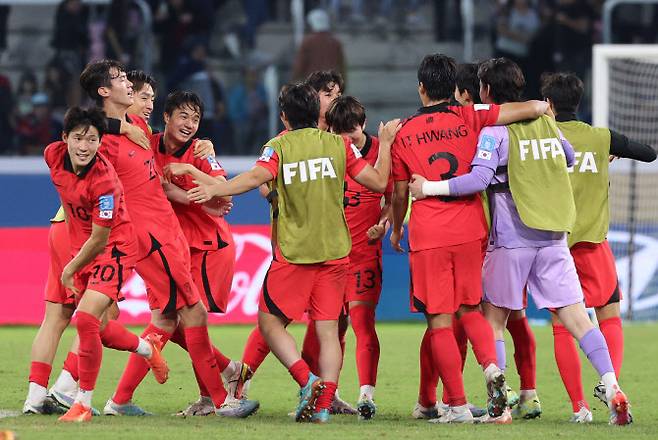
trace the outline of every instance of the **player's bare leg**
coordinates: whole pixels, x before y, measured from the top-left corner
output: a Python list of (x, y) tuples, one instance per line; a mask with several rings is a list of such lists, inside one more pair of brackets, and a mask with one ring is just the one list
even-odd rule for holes
[(376, 303), (371, 301), (349, 301), (348, 306), (351, 320), (356, 339), (356, 361), (360, 388), (357, 408), (360, 420), (368, 420), (375, 416), (376, 409), (374, 398), (378, 366), (380, 355), (380, 346), (375, 327), (375, 313)]
[(291, 375), (300, 387), (300, 401), (295, 416), (298, 422), (309, 421), (313, 414), (316, 402), (324, 386), (322, 380), (311, 372), (309, 367), (301, 357), (294, 339), (286, 329), (289, 323), (286, 319), (259, 310), (258, 319), (258, 326), (271, 351), (288, 370)]
[(579, 303), (557, 309), (556, 312), (561, 321), (567, 329), (579, 342), (580, 347), (599, 374), (606, 389), (606, 400), (611, 411), (610, 424), (625, 425), (633, 422), (629, 411), (630, 407), (628, 399), (619, 387), (606, 342), (602, 332), (594, 326), (587, 315), (583, 304)]
[(62, 334), (69, 324), (75, 308), (72, 304), (66, 305), (46, 301), (46, 307), (43, 320), (33, 342), (31, 352), (31, 362), (28, 394), (23, 409), (23, 413), (30, 414), (38, 414), (45, 413), (43, 405), (47, 395), (47, 387), (52, 365)]

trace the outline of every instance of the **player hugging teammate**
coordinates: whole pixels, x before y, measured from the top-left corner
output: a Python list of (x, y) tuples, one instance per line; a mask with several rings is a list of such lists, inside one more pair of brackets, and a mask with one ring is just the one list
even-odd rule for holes
[[(201, 396), (179, 415), (250, 416), (260, 404), (246, 398), (249, 381), (271, 349), (300, 387), (296, 421), (326, 423), (330, 413), (357, 413), (360, 420), (372, 420), (377, 410), (374, 399), (380, 348), (375, 326), (375, 310), (382, 290), (382, 239), (391, 223), (391, 244), (399, 251), (410, 194), (413, 200), (409, 224), (410, 308), (426, 317), (427, 328), (420, 345), (420, 388), (413, 417), (437, 423), (511, 423), (513, 417), (533, 418), (542, 413), (535, 387), (534, 339), (524, 314), (526, 292), (553, 315), (556, 361), (573, 406), (572, 422), (592, 422), (592, 415), (583, 394), (574, 336), (601, 378), (595, 392), (610, 409), (610, 424), (631, 424), (630, 403), (618, 384), (623, 349), (618, 288), (613, 259), (607, 240), (607, 155), (652, 162), (655, 151), (610, 130), (593, 128), (574, 119), (583, 88), (579, 79), (566, 73), (544, 76), (542, 91), (547, 101), (520, 102), (525, 82), (518, 65), (503, 58), (461, 67), (444, 55), (427, 55), (418, 68), (418, 91), (422, 106), (411, 118), (380, 124), (377, 138), (366, 132), (366, 111), (356, 98), (343, 95), (343, 79), (333, 71), (315, 72), (303, 83), (283, 86), (278, 100), (285, 131), (266, 143), (254, 168), (230, 180), (212, 153), (212, 143), (194, 138), (205, 107), (196, 94), (179, 90), (166, 97), (163, 133), (153, 134), (148, 124), (157, 83), (145, 72), (126, 72), (120, 63), (105, 60), (89, 64), (81, 76), (82, 87), (104, 112), (72, 108), (66, 115), (63, 139), (46, 147), (45, 157), (65, 213), (54, 218), (50, 238), (51, 265), (46, 293), (46, 316), (34, 343), (25, 413), (65, 412), (62, 421), (88, 421), (93, 415), (91, 400), (104, 346), (132, 352), (116, 391), (103, 410), (106, 415), (148, 415), (132, 401), (133, 394), (150, 369), (162, 384), (169, 372), (159, 352), (169, 339), (189, 352)], [(262, 287), (257, 327), (249, 337), (242, 361), (232, 361), (210, 342), (206, 313), (225, 313), (234, 267), (235, 251), (230, 228), (223, 216), (231, 210), (233, 196), (265, 185), (272, 208), (273, 260)], [(140, 338), (125, 330), (115, 319), (121, 286), (134, 268), (145, 281), (153, 319)], [(336, 394), (349, 322), (355, 331), (359, 392), (356, 410)], [(462, 378), (468, 340), (485, 377), (488, 398), (486, 412), (468, 404)], [(79, 345), (74, 344), (58, 381), (48, 394), (48, 380), (58, 341), (77, 306)], [(505, 378), (506, 359), (503, 331), (511, 331), (521, 383), (520, 398), (511, 393)], [(286, 326), (306, 313), (309, 321), (301, 354)], [(584, 310), (583, 303), (596, 309), (599, 327), (593, 327)], [(443, 400), (437, 401), (438, 378), (443, 382)]]

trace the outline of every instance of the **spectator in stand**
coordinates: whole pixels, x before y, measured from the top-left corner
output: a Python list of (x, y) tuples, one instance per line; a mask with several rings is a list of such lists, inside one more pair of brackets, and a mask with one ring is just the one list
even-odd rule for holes
[(579, 78), (585, 78), (587, 70), (591, 64), (592, 35), (596, 14), (589, 2), (578, 0), (557, 0), (555, 6), (555, 29), (554, 33), (555, 43), (555, 52), (554, 56), (555, 68), (559, 71), (574, 72)]
[(51, 107), (54, 115), (63, 121), (63, 118), (67, 108), (70, 107), (68, 103), (69, 99), (68, 94), (70, 90), (70, 81), (62, 67), (52, 60), (46, 67), (44, 83), (43, 84), (43, 90), (48, 96)]
[(508, 58), (517, 63), (525, 73), (529, 65), (530, 46), (541, 25), (538, 10), (527, 0), (513, 0), (504, 6), (498, 18), (497, 29), (497, 36), (495, 44), (495, 56)]
[(330, 24), (329, 15), (323, 9), (314, 9), (309, 12), (307, 16), (307, 21), (310, 28), (311, 32), (305, 36), (299, 48), (294, 61), (292, 73), (293, 80), (303, 80), (311, 73), (315, 71), (330, 70), (337, 70), (346, 80), (346, 69), (342, 43), (331, 34), (330, 29)]
[(267, 95), (258, 70), (248, 67), (243, 74), (244, 81), (240, 82), (229, 91), (228, 102), (228, 114), (234, 130), (234, 145), (233, 152), (239, 154), (250, 154), (258, 152), (268, 137), (268, 118)]
[(212, 125), (212, 133), (211, 137), (217, 155), (224, 155), (235, 154), (234, 150), (233, 129), (230, 120), (228, 116), (224, 90), (222, 84), (217, 78), (212, 77), (212, 86), (214, 99), (215, 115)]
[(244, 12), (246, 16), (246, 22), (242, 31), (242, 37), (246, 47), (252, 50), (255, 46), (255, 37), (259, 27), (269, 19), (270, 11), (267, 0), (244, 0), (243, 3)]
[(62, 124), (53, 118), (48, 100), (48, 96), (44, 93), (37, 93), (32, 96), (32, 112), (16, 119), (16, 131), (19, 150), (20, 154), (33, 155), (43, 155), (43, 147), (60, 138), (63, 129)]
[(154, 16), (154, 30), (160, 39), (160, 67), (165, 75), (169, 74), (177, 64), (177, 60), (182, 56), (185, 42), (194, 37), (203, 38), (208, 43), (213, 26), (214, 8), (211, 0), (168, 0), (160, 4)]
[(109, 6), (104, 37), (106, 58), (118, 60), (126, 66), (130, 68), (135, 68), (138, 64), (136, 58), (137, 51), (139, 47), (139, 40), (141, 24), (141, 20), (139, 11), (132, 0), (112, 0)]
[(38, 92), (38, 85), (36, 76), (31, 72), (25, 71), (20, 76), (15, 95), (15, 101), (14, 116), (17, 118), (23, 117), (31, 113), (33, 108), (32, 97)]
[[(51, 44), (55, 51), (54, 61), (64, 70), (66, 78), (77, 78), (85, 65), (90, 45), (89, 30), (89, 8), (79, 0), (62, 0), (56, 11), (53, 38)], [(76, 81), (69, 81), (69, 89), (67, 94), (70, 106), (79, 105), (82, 99), (80, 89)]]
[[(14, 134), (11, 122), (11, 111), (2, 111), (0, 114), (0, 154), (7, 154), (13, 151), (14, 143), (13, 145)], [(0, 109), (11, 109), (13, 106), (13, 99), (10, 81), (6, 76), (0, 74)]]

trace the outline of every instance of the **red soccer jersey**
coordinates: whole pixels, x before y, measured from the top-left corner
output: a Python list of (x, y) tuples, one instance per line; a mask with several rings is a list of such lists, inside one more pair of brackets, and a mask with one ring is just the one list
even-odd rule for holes
[[(343, 137), (346, 150), (346, 159), (345, 178), (358, 175), (368, 163), (362, 158), (356, 147), (353, 147), (350, 141), (347, 137)], [(264, 149), (263, 153), (256, 163), (256, 165), (267, 169), (272, 175), (275, 180), (277, 176), (279, 160), (277, 153), (270, 147)], [(286, 261), (277, 246), (274, 250), (275, 259), (282, 261)], [(348, 256), (337, 260), (326, 261), (325, 264), (341, 264), (348, 260)]]
[[(368, 229), (379, 222), (381, 211), (381, 203), (383, 194), (374, 192), (357, 182), (348, 175), (346, 179), (346, 187), (345, 196), (346, 200), (345, 213), (352, 240), (352, 249), (349, 256), (351, 264), (356, 264), (381, 257), (382, 244), (380, 240), (373, 244), (368, 243), (367, 233)], [(378, 138), (366, 134), (366, 142), (360, 153), (365, 161), (374, 166), (378, 158), (379, 144)], [(392, 178), (386, 191), (389, 195), (392, 190)]]
[[(200, 204), (192, 203), (188, 205), (172, 202), (173, 208), (178, 218), (180, 225), (191, 248), (203, 250), (215, 250), (226, 246), (231, 240), (231, 232), (227, 221), (222, 217), (211, 216), (205, 212)], [(167, 153), (164, 145), (163, 134), (159, 133), (151, 136), (151, 148), (154, 152), (159, 172), (169, 163), (186, 163), (191, 164), (203, 172), (213, 177), (222, 176), (226, 177), (226, 173), (213, 156), (204, 159), (194, 158), (194, 145), (197, 139), (191, 140), (174, 153)], [(190, 175), (173, 176), (172, 183), (186, 191), (197, 186)]]
[[(474, 156), (479, 132), (484, 126), (493, 125), (498, 118), (499, 105), (479, 105), (462, 107), (440, 104), (422, 108), (413, 116), (407, 119), (398, 133), (392, 148), (392, 173), (395, 181), (409, 181), (413, 173), (421, 175), (430, 180), (445, 180), (468, 173)], [(413, 203), (409, 226), (409, 241), (411, 250), (415, 251), (455, 245), (483, 238), (487, 232), (486, 223), (480, 197), (478, 194), (465, 197), (430, 197)]]
[[(127, 206), (132, 218), (140, 249), (138, 257), (141, 259), (149, 253), (152, 247), (152, 237), (162, 244), (175, 240), (181, 232), (180, 225), (168, 200), (163, 190), (153, 151), (144, 149), (131, 141), (124, 135), (113, 135), (107, 134), (102, 137), (100, 152), (113, 164), (124, 188)], [(129, 115), (128, 122), (143, 129), (148, 137), (150, 132), (144, 120), (134, 115)]]
[(72, 256), (76, 254), (91, 235), (92, 224), (111, 228), (109, 239), (106, 246), (106, 251), (116, 245), (122, 249), (135, 244), (135, 237), (133, 227), (127, 209), (122, 185), (113, 167), (102, 154), (97, 154), (79, 175), (75, 173), (67, 150), (67, 144), (61, 141), (50, 144), (44, 151), (45, 160), (50, 170), (51, 178), (58, 192), (67, 215), (68, 230), (70, 238)]

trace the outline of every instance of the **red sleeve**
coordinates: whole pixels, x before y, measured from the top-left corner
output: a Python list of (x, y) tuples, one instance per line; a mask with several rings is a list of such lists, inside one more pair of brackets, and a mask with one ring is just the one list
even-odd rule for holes
[(104, 227), (112, 227), (118, 211), (121, 193), (121, 189), (118, 183), (118, 179), (113, 179), (111, 175), (102, 175), (97, 181), (93, 182), (91, 194), (92, 194), (93, 211), (92, 214), (92, 223)]
[(494, 125), (498, 119), (500, 110), (500, 106), (495, 104), (476, 104), (471, 106), (457, 107), (462, 117), (468, 125), (474, 130), (478, 132), (484, 127)]
[(57, 149), (57, 143), (52, 143), (46, 147), (44, 151), (44, 159), (46, 163), (49, 168), (52, 168), (54, 163), (55, 150)]
[(351, 142), (347, 137), (343, 137), (345, 143), (346, 153), (346, 174), (353, 178), (359, 174), (369, 163), (363, 159), (359, 151)]
[(399, 152), (402, 147), (398, 141), (399, 137), (397, 137), (392, 147), (391, 154), (392, 168), (391, 173), (393, 181), (408, 181), (411, 179), (411, 175), (406, 165), (400, 156)]
[(263, 152), (263, 153), (256, 163), (256, 165), (264, 168), (269, 171), (272, 175), (275, 180), (278, 173), (278, 167), (279, 161), (277, 153), (272, 149), (269, 151), (266, 149), (272, 147), (266, 147)]

